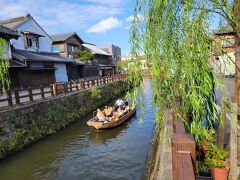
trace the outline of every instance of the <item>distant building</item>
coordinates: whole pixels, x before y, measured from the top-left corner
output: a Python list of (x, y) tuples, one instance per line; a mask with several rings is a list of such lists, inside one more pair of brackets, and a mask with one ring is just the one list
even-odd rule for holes
[[(61, 56), (67, 57), (72, 59), (73, 61), (72, 63), (67, 66), (67, 71), (69, 79), (73, 79), (74, 80), (85, 77), (101, 76), (105, 76), (113, 74), (115, 69), (115, 66), (113, 62), (112, 55), (109, 53), (97, 47), (96, 45), (88, 43), (84, 43), (82, 39), (74, 32), (69, 32), (71, 33), (67, 33), (51, 35), (52, 39), (53, 39), (53, 43), (51, 48), (52, 52), (56, 52), (61, 54)], [(79, 56), (77, 52), (77, 51), (81, 50), (80, 51), (84, 50), (89, 52), (94, 55), (94, 59), (84, 62), (79, 61)]]
[(68, 32), (70, 33), (57, 34), (51, 35), (51, 37), (53, 41), (51, 48), (51, 51), (59, 54), (65, 57), (67, 57), (71, 59), (78, 59), (77, 50), (82, 50), (82, 44), (84, 43), (82, 39), (79, 37), (77, 33), (73, 32)]
[(16, 69), (10, 69), (10, 77), (15, 80), (12, 83), (12, 87), (27, 88), (28, 86), (35, 87), (39, 87), (40, 84), (44, 85), (48, 85), (55, 82), (64, 82), (68, 81), (67, 71), (66, 68), (66, 64), (71, 63), (70, 59), (62, 57), (57, 53), (52, 53), (51, 51), (52, 39), (44, 30), (35, 20), (30, 14), (26, 14), (28, 15), (1, 21), (0, 20), (0, 24), (13, 30), (17, 31), (19, 38), (11, 40), (12, 48), (12, 56), (14, 60), (23, 64)]
[(51, 51), (55, 53), (59, 53), (61, 56), (72, 59), (74, 61), (73, 62), (67, 65), (67, 72), (69, 80), (77, 80), (83, 77), (85, 77), (83, 72), (84, 66), (85, 64), (77, 59), (79, 58), (77, 52), (79, 50), (83, 50), (83, 48), (82, 44), (84, 43), (82, 39), (79, 37), (77, 33), (73, 32), (68, 32), (70, 33), (57, 34), (51, 35), (51, 37), (53, 40), (52, 46), (51, 47)]
[(217, 73), (227, 75), (234, 75), (235, 73), (235, 64), (234, 66), (235, 58), (235, 35), (232, 28), (233, 27), (227, 26), (215, 32), (213, 38), (213, 44), (212, 55), (210, 63), (213, 68), (214, 72)]
[(111, 54), (114, 64), (115, 63), (120, 60), (121, 60), (121, 48), (112, 44), (108, 45), (106, 47), (102, 48), (102, 49), (110, 54)]
[(98, 71), (98, 75), (101, 76), (106, 76), (111, 75), (115, 73), (115, 65), (113, 61), (112, 56), (111, 54), (107, 52), (93, 44), (88, 43), (84, 43), (86, 44), (83, 44), (83, 49), (89, 52), (95, 56), (95, 59), (90, 62), (88, 62), (92, 64), (93, 65), (97, 65)]
[[(139, 55), (138, 59), (141, 63), (141, 69), (145, 70), (148, 69), (146, 58), (144, 54), (140, 55)], [(127, 61), (128, 63), (128, 68), (132, 66), (130, 65), (133, 65), (133, 60), (131, 55), (128, 55), (123, 57), (122, 56), (121, 61)], [(126, 68), (123, 70), (128, 70)]]

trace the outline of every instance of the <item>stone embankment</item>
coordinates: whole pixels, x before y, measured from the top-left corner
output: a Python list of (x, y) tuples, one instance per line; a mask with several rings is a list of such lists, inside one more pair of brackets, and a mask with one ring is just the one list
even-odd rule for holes
[(127, 91), (127, 84), (121, 81), (120, 82), (110, 83), (99, 86), (93, 87), (87, 90), (61, 95), (54, 98), (41, 100), (30, 104), (17, 106), (8, 110), (0, 111), (0, 159), (11, 153), (15, 152), (32, 143), (63, 128), (70, 123), (96, 110), (99, 106), (103, 105), (117, 97)]

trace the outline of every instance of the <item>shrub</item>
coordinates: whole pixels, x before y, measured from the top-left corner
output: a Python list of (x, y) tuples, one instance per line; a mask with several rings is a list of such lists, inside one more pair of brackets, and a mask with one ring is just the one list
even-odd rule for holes
[(84, 50), (84, 51), (78, 50), (80, 51), (77, 51), (78, 56), (79, 54), (79, 60), (84, 62), (89, 60), (93, 60), (94, 59), (94, 55), (90, 53), (89, 52)]
[(206, 155), (206, 163), (209, 167), (218, 168), (223, 168), (228, 166), (228, 162), (226, 160), (229, 156), (229, 152), (226, 150), (222, 148), (217, 147), (217, 146), (212, 144), (209, 148)]

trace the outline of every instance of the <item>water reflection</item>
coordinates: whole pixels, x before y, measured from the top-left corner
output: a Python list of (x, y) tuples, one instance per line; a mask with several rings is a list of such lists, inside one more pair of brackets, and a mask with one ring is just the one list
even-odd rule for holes
[(92, 128), (92, 129), (89, 134), (89, 140), (94, 144), (103, 144), (107, 142), (107, 141), (111, 141), (118, 138), (118, 137), (127, 132), (130, 125), (130, 121), (136, 116), (134, 114), (131, 118), (116, 128), (113, 128), (105, 130), (96, 130)]

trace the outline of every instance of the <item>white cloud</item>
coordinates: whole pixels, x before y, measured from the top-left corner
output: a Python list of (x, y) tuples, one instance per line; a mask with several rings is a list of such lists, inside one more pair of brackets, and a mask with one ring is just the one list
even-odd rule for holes
[(135, 19), (141, 21), (145, 20), (144, 19), (144, 16), (142, 14), (138, 14), (137, 17), (131, 16), (127, 17), (126, 20), (127, 22), (131, 22)]
[(119, 27), (123, 24), (116, 18), (110, 17), (112, 18), (109, 18), (105, 19), (94, 25), (87, 30), (88, 33), (98, 33), (105, 32), (114, 28)]
[[(72, 32), (73, 31), (77, 31), (86, 30), (90, 25), (95, 23), (100, 20), (122, 14), (124, 10), (122, 4), (116, 2), (120, 2), (120, 0), (108, 0), (103, 3), (105, 1), (92, 0), (85, 0), (85, 2), (91, 1), (91, 3), (75, 2), (70, 1), (66, 0), (25, 0), (0, 0), (0, 20), (2, 20), (14, 17), (26, 15), (26, 13), (30, 13), (49, 34), (69, 31), (70, 28)], [(97, 3), (101, 1), (102, 3)]]
[(134, 18), (134, 16), (130, 16), (126, 18), (127, 23), (128, 22), (132, 22)]

